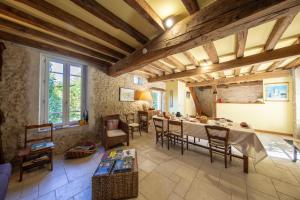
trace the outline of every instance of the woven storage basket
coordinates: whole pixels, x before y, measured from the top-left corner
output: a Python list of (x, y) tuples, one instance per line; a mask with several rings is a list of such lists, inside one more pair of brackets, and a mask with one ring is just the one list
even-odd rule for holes
[(138, 174), (137, 157), (136, 155), (134, 162), (132, 171), (128, 172), (116, 173), (112, 173), (108, 175), (97, 176), (93, 176), (92, 179), (92, 199), (95, 200), (102, 200), (121, 199), (134, 198), (138, 196)]
[(84, 157), (89, 156), (95, 153), (97, 149), (96, 148), (96, 144), (92, 142), (87, 142), (81, 145), (82, 146), (91, 146), (89, 145), (93, 146), (93, 148), (89, 150), (77, 150), (73, 148), (69, 149), (66, 153), (65, 156), (66, 159), (73, 159), (80, 158)]

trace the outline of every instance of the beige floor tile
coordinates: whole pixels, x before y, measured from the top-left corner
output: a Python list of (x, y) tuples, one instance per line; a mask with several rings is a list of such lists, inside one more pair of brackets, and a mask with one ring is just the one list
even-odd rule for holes
[(231, 195), (228, 194), (221, 189), (217, 187), (217, 185), (210, 184), (206, 182), (202, 182), (201, 180), (197, 178), (192, 183), (190, 188), (186, 194), (185, 197), (186, 200), (208, 200), (212, 199), (217, 200), (227, 200), (231, 199)]
[(189, 167), (186, 165), (180, 165), (175, 171), (174, 173), (182, 178), (187, 180), (192, 181), (196, 175), (197, 171), (197, 169), (193, 167)]
[(292, 197), (282, 193), (278, 192), (279, 199), (282, 200), (294, 200), (296, 199)]
[(278, 197), (276, 196), (271, 196), (262, 192), (252, 189), (248, 189), (248, 200), (278, 200)]
[(174, 183), (170, 180), (164, 176), (154, 171), (153, 171), (146, 177), (143, 180), (140, 184), (140, 191), (148, 200), (155, 199), (163, 200), (168, 199), (168, 197), (174, 188), (175, 187), (175, 183)]
[(154, 168), (158, 165), (156, 164), (150, 160), (146, 160), (138, 167), (147, 173), (150, 173), (153, 169), (154, 171)]
[(183, 200), (183, 198), (178, 195), (174, 193), (173, 193), (169, 196), (168, 200)]
[(66, 175), (64, 174), (59, 176), (53, 177), (54, 176), (46, 177), (39, 183), (39, 196), (45, 195), (46, 194), (68, 183), (68, 180)]
[(300, 186), (298, 185), (294, 185), (281, 181), (279, 181), (274, 179), (272, 180), (277, 191), (284, 194), (288, 195), (292, 197), (300, 199), (300, 188), (299, 190)]
[(249, 173), (246, 177), (246, 182), (248, 190), (251, 189), (253, 189), (267, 194), (272, 196), (277, 197), (276, 191), (274, 186), (270, 178), (259, 174)]
[(191, 180), (186, 180), (188, 179), (181, 178), (181, 179), (177, 184), (174, 190), (172, 191), (175, 193), (179, 196), (183, 198), (190, 187), (190, 186), (192, 182)]
[(84, 190), (78, 194), (74, 196), (74, 200), (91, 200), (92, 198), (92, 191), (90, 186), (89, 188), (88, 188)]
[(56, 200), (55, 191), (51, 191), (53, 192), (50, 192), (44, 195), (39, 197), (38, 200)]

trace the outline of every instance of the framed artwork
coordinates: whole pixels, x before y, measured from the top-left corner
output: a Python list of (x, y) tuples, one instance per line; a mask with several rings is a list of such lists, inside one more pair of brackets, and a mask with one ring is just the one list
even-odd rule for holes
[(264, 84), (265, 90), (265, 101), (288, 101), (289, 95), (288, 91), (289, 87), (289, 84), (286, 82), (282, 83), (276, 83)]
[(120, 86), (119, 93), (119, 100), (125, 102), (132, 102), (134, 101), (135, 91), (133, 89), (125, 88), (121, 88)]

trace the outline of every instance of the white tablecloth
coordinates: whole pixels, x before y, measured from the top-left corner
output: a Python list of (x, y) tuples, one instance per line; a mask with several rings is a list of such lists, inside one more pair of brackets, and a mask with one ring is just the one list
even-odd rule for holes
[[(266, 150), (257, 136), (254, 129), (248, 128), (243, 128), (237, 123), (231, 123), (232, 126), (226, 126), (230, 129), (229, 138), (229, 143), (235, 147), (239, 151), (244, 155), (252, 158), (255, 164), (264, 159), (267, 155)], [(192, 122), (185, 120), (183, 122), (183, 132), (185, 135), (192, 136), (198, 138), (207, 140), (207, 136), (206, 131), (204, 126), (206, 125), (199, 122)], [(149, 127), (150, 131), (155, 132), (154, 124), (152, 119)], [(167, 120), (161, 117), (155, 116), (153, 117), (156, 118), (164, 119), (164, 129), (167, 130)], [(216, 122), (212, 120), (208, 121), (208, 125), (212, 125)]]

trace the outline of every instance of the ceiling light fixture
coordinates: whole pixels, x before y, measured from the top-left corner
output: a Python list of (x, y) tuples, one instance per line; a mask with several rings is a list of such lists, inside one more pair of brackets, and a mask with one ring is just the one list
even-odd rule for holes
[(167, 29), (170, 29), (174, 24), (174, 20), (173, 16), (169, 16), (169, 17), (165, 19), (164, 24)]

